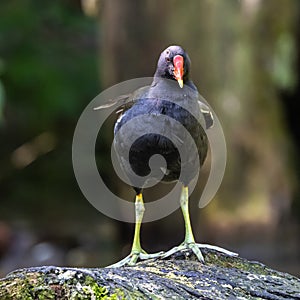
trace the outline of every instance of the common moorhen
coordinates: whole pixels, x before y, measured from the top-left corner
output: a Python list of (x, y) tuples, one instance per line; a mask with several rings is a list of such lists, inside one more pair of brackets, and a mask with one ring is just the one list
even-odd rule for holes
[[(136, 193), (135, 204), (136, 218), (134, 238), (131, 253), (125, 258), (112, 266), (132, 265), (136, 263), (138, 259), (146, 259), (161, 256), (165, 257), (177, 251), (184, 249), (191, 249), (200, 261), (204, 261), (201, 251), (195, 242), (190, 220), (188, 205), (188, 185), (194, 178), (203, 164), (207, 155), (208, 147), (207, 137), (203, 126), (207, 129), (213, 126), (213, 117), (209, 107), (201, 101), (196, 87), (190, 77), (190, 58), (181, 46), (170, 46), (162, 52), (159, 58), (156, 71), (151, 85), (140, 89), (124, 99), (120, 98), (123, 102), (122, 111), (114, 127), (115, 140), (114, 145), (121, 167), (129, 179)], [(162, 174), (155, 174), (165, 182), (180, 180), (183, 186), (180, 199), (180, 203), (185, 223), (185, 239), (181, 245), (165, 253), (147, 254), (142, 248), (140, 242), (140, 230), (145, 208), (142, 194), (145, 181), (136, 182), (133, 172), (141, 178), (146, 177), (150, 173), (149, 160), (154, 154), (160, 154), (165, 158), (166, 166), (160, 168)], [(181, 157), (177, 148), (168, 136), (173, 136), (179, 140), (185, 153), (185, 158)], [(172, 118), (176, 122), (169, 122), (167, 118), (163, 123), (157, 121), (159, 116), (166, 116)], [(186, 130), (190, 134), (198, 151), (193, 151), (192, 144), (187, 139)], [(139, 138), (132, 145), (130, 137), (133, 131)], [(164, 128), (165, 135), (155, 133), (158, 126)], [(126, 130), (120, 132), (125, 124), (127, 124)], [(177, 122), (184, 126), (185, 130), (178, 126)], [(136, 122), (127, 123), (132, 120), (136, 118)], [(198, 158), (199, 164), (195, 163)]]

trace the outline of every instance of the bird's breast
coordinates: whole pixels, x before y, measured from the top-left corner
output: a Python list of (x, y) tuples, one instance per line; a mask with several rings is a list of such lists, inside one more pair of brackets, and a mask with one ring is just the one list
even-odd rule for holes
[[(189, 177), (194, 177), (197, 170), (193, 170), (194, 161), (200, 153), (200, 164), (204, 161), (207, 150), (207, 146), (205, 140), (206, 135), (200, 124), (194, 114), (198, 106), (192, 107), (193, 113), (172, 101), (147, 99), (137, 103), (123, 114), (119, 119), (115, 126), (115, 148), (117, 153), (125, 171), (130, 166), (138, 176), (145, 176), (150, 172), (149, 159), (156, 154), (162, 155), (167, 163), (167, 167), (164, 166), (160, 169), (165, 173), (164, 181), (170, 181), (178, 179), (182, 168), (182, 161), (185, 161), (186, 167), (191, 169)], [(187, 182), (193, 178), (187, 178)], [(196, 148), (196, 153), (192, 150)], [(182, 160), (182, 155), (186, 156)]]

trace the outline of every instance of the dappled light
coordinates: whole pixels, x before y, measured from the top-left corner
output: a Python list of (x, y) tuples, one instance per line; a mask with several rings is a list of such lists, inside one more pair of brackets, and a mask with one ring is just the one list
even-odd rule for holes
[(22, 145), (12, 152), (11, 156), (11, 160), (13, 165), (17, 168), (23, 168), (27, 166), (31, 163), (35, 161), (38, 157), (47, 153), (51, 151), (55, 148), (56, 140), (55, 136), (49, 132), (45, 132), (38, 136), (33, 139), (33, 140)]

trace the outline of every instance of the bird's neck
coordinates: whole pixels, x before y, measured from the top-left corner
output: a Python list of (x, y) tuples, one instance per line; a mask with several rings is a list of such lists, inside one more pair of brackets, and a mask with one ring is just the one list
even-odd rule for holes
[[(182, 92), (185, 90), (181, 88), (180, 89), (179, 85), (176, 80), (172, 77), (173, 78), (168, 78), (164, 76), (157, 76), (155, 73), (154, 78), (152, 83), (152, 87), (159, 86), (160, 86), (160, 88), (166, 87), (170, 88), (170, 87), (177, 92)], [(185, 78), (184, 79), (184, 88), (186, 87), (190, 88), (195, 91), (197, 91), (197, 89), (193, 82), (187, 77)]]
[(173, 101), (181, 101), (185, 98), (186, 99), (197, 98), (198, 93), (196, 88), (192, 81), (189, 81), (184, 84), (183, 88), (180, 88), (180, 87), (176, 80), (172, 80), (159, 77), (154, 77), (154, 79), (152, 83), (151, 88), (149, 91), (149, 97), (152, 98), (161, 98), (170, 99)]

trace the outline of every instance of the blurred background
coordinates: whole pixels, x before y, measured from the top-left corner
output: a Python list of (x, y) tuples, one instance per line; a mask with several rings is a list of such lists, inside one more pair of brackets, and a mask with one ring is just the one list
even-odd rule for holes
[[(227, 143), (228, 156), (226, 173), (221, 187), (214, 200), (202, 210), (197, 208), (201, 187), (197, 188), (191, 198), (191, 217), (197, 241), (214, 244), (230, 249), (249, 259), (257, 260), (282, 271), (300, 276), (300, 101), (300, 2), (296, 0), (193, 0), (187, 1), (163, 0), (59, 0), (12, 0), (0, 2), (0, 258), (0, 277), (16, 268), (51, 264), (67, 266), (104, 266), (115, 262), (129, 253), (133, 235), (133, 225), (112, 220), (99, 212), (83, 197), (74, 177), (71, 158), (73, 132), (82, 110), (102, 90), (121, 81), (138, 77), (150, 76), (154, 73), (158, 56), (163, 49), (172, 44), (181, 44), (188, 52), (192, 61), (192, 77), (200, 92), (212, 106), (222, 123)], [(142, 225), (142, 246), (149, 252), (169, 249), (183, 240), (184, 230), (181, 212), (177, 211), (162, 220)], [(134, 192), (120, 182), (115, 183), (113, 170), (108, 163), (101, 172), (109, 184), (113, 185), (118, 194), (134, 199)], [(109, 158), (112, 128), (108, 126), (100, 140), (98, 159), (105, 161)]]

